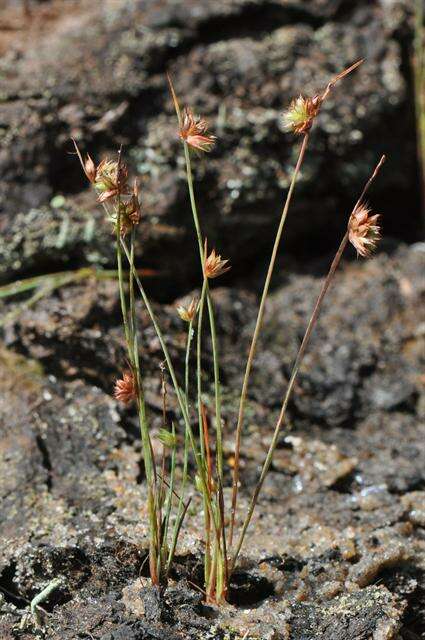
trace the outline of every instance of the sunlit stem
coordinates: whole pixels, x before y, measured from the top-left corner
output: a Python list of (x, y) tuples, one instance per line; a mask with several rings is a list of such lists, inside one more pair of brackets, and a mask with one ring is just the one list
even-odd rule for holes
[[(132, 231), (130, 243), (130, 283), (129, 290), (130, 300), (129, 304), (130, 310), (130, 322), (128, 326), (128, 332), (130, 360), (134, 369), (133, 374), (135, 374), (138, 397), (137, 402), (142, 444), (143, 457), (148, 488), (148, 507), (150, 530), (150, 558), (151, 580), (159, 584), (164, 570), (161, 565), (160, 532), (160, 507), (157, 494), (155, 462), (153, 456), (148, 424), (139, 357), (134, 290), (134, 245), (135, 235)], [(121, 253), (121, 235), (118, 239)]]
[(117, 261), (118, 277), (120, 301), (125, 336), (129, 359), (131, 364), (133, 364), (131, 341), (128, 319), (128, 314), (124, 286), (124, 277), (122, 265), (121, 236), (121, 218), (120, 205), (119, 201), (117, 205), (116, 228), (116, 245)]
[[(188, 431), (185, 427), (184, 438), (184, 443), (183, 464), (181, 490), (176, 520), (174, 524), (172, 538), (167, 561), (166, 575), (168, 575), (174, 556), (177, 544), (178, 536), (185, 508), (185, 500), (187, 487), (188, 473), (189, 447), (190, 444)], [(193, 324), (193, 318), (189, 323), (186, 347), (185, 364), (185, 394), (186, 408), (188, 415), (190, 406), (189, 397), (190, 363), (190, 354), (194, 331)]]
[[(217, 473), (221, 481), (223, 477), (223, 457), (222, 434), (221, 409), (221, 390), (218, 349), (213, 305), (209, 290), (208, 280), (204, 276), (204, 284), (208, 308), (213, 356), (215, 400), (216, 426), (216, 451)], [(193, 179), (189, 146), (184, 141), (184, 152), (185, 156), (187, 180), (191, 207), (197, 238), (202, 272), (204, 274), (204, 267), (205, 259), (202, 235), (200, 225), (193, 185)]]
[[(197, 447), (192, 428), (190, 422), (189, 413), (187, 409), (186, 402), (183, 391), (180, 389), (175, 370), (164, 336), (158, 322), (154, 311), (141, 281), (137, 272), (133, 264), (131, 268), (133, 272), (134, 278), (149, 316), (153, 325), (165, 358), (182, 416), (189, 438), (191, 447), (193, 451), (197, 468), (201, 483), (206, 487), (205, 466), (204, 468), (203, 459)], [(124, 239), (121, 239), (121, 245), (130, 265), (130, 253)]]
[(266, 302), (284, 227), (295, 186), (297, 178), (301, 168), (307, 147), (309, 136), (305, 133), (300, 149), (297, 162), (294, 170), (276, 234), (269, 265), (264, 285), (260, 303), (255, 327), (246, 364), (241, 393), (235, 439), (234, 465), (233, 472), (231, 518), (230, 523), (229, 544), (232, 545), (237, 505), (239, 481), (240, 463), (241, 436), (242, 432), (246, 400), (252, 366), (256, 351), (258, 339), (262, 328)]
[[(202, 290), (198, 307), (198, 324), (197, 339), (196, 362), (197, 394), (197, 404), (199, 431), (200, 447), (201, 455), (204, 461), (206, 460), (206, 452), (203, 428), (202, 405), (202, 329), (206, 295), (207, 295), (207, 280), (204, 278)], [(204, 569), (205, 581), (207, 583), (211, 568), (211, 521), (210, 512), (212, 507), (209, 486), (207, 490), (202, 492), (203, 501), (204, 517), (205, 545)], [(209, 485), (209, 479), (207, 476), (207, 481)]]
[[(235, 550), (232, 560), (231, 567), (231, 571), (234, 568), (239, 554), (258, 499), (258, 497), (271, 464), (273, 456), (284, 421), (287, 408), (299, 370), (312, 334), (317, 322), (322, 306), (323, 301), (340, 263), (345, 248), (349, 238), (347, 230), (335, 255), (316, 302), (294, 364), (286, 392), (282, 404), (280, 412), (274, 431), (273, 437), (257, 484), (252, 497), (250, 503)], [(353, 208), (350, 218), (362, 201), (369, 187), (377, 175), (385, 160), (385, 156), (382, 157), (365, 185), (361, 194)]]

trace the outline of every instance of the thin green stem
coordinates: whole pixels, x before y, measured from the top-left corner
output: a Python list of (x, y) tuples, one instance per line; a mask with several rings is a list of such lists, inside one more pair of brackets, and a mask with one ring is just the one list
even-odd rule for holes
[[(162, 537), (162, 545), (163, 549), (162, 554), (165, 557), (167, 546), (168, 531), (170, 518), (172, 507), (173, 496), (175, 480), (176, 464), (176, 446), (173, 446), (171, 455), (170, 476), (170, 481), (169, 485), (165, 511), (164, 525)], [(175, 438), (175, 434), (176, 435), (174, 423), (172, 425), (172, 433)]]
[(189, 390), (190, 372), (190, 355), (191, 345), (194, 333), (193, 323), (193, 319), (189, 321), (188, 331), (186, 348), (185, 357), (185, 393), (187, 409), (188, 413), (190, 404), (189, 400), (189, 396), (190, 388)]
[[(150, 438), (139, 358), (134, 289), (133, 275), (135, 270), (134, 263), (134, 249), (135, 233), (131, 233), (129, 263), (130, 267), (129, 284), (129, 297), (130, 321), (127, 325), (126, 335), (130, 361), (134, 370), (133, 373), (136, 379), (138, 414), (141, 434), (143, 457), (148, 488), (148, 509), (150, 524), (150, 557), (151, 577), (153, 581), (161, 582), (163, 572), (161, 564), (160, 533), (161, 523), (157, 521), (160, 510), (157, 493), (155, 462), (153, 457), (152, 446)], [(119, 252), (121, 255), (121, 235), (119, 234), (117, 241), (119, 245)], [(122, 278), (122, 268), (118, 270)], [(119, 213), (116, 220), (119, 222)], [(125, 287), (121, 286), (122, 292)]]
[(309, 138), (308, 134), (304, 134), (297, 161), (292, 177), (288, 192), (285, 201), (276, 235), (265, 281), (262, 294), (255, 327), (247, 360), (241, 393), (235, 439), (234, 465), (233, 472), (231, 516), (230, 523), (229, 544), (232, 545), (237, 506), (240, 466), (240, 459), (241, 437), (242, 432), (246, 400), (252, 366), (256, 351), (258, 339), (262, 328), (265, 306), (275, 265), (277, 254), (280, 244), (282, 235), (288, 212), (298, 175), (302, 165), (307, 147)]
[[(131, 340), (134, 341), (134, 337), (136, 332), (136, 320), (135, 307), (134, 284), (134, 278), (133, 273), (131, 268), (129, 271), (129, 290), (130, 310), (130, 314), (129, 331)], [(133, 226), (131, 230), (130, 250), (130, 254), (131, 264), (134, 265), (135, 239), (135, 227)]]
[(204, 269), (204, 263), (205, 259), (203, 241), (199, 219), (194, 191), (192, 170), (191, 163), (190, 152), (188, 144), (185, 142), (183, 143), (186, 168), (186, 173), (191, 207), (197, 238), (202, 271), (203, 274)]
[[(192, 212), (197, 236), (202, 273), (204, 274), (204, 262), (205, 258), (202, 241), (202, 237), (194, 192), (189, 148), (186, 141), (183, 140), (184, 151), (188, 186)], [(222, 456), (222, 449), (221, 444), (222, 438), (220, 390), (217, 344), (213, 345), (214, 360), (215, 385), (216, 397), (216, 421), (218, 437), (220, 441), (220, 448), (219, 450)], [(169, 74), (168, 79), (171, 92), (180, 130), (182, 125), (182, 117), (177, 97)], [(216, 336), (212, 306), (210, 303), (208, 280), (205, 285), (206, 286), (211, 330), (212, 335)], [(217, 465), (222, 469), (222, 461), (220, 460)], [(205, 477), (203, 477), (204, 490), (206, 490)]]
[(197, 401), (198, 419), (201, 455), (205, 460), (205, 452), (202, 422), (202, 331), (206, 292), (206, 280), (204, 280), (198, 308), (198, 320), (197, 343), (196, 362), (197, 366), (196, 370), (197, 388)]
[[(122, 265), (121, 236), (120, 231), (121, 221), (120, 207), (118, 203), (117, 209), (116, 232), (116, 242), (117, 264), (118, 273), (119, 291), (121, 308), (125, 337), (127, 345), (130, 362), (133, 364), (131, 350), (131, 341), (129, 329), (127, 308), (125, 296), (124, 283), (124, 277)], [(131, 263), (131, 256), (130, 259), (130, 265)]]
[[(135, 281), (141, 295), (147, 311), (153, 325), (164, 355), (170, 375), (184, 423), (187, 430), (201, 482), (206, 487), (205, 471), (202, 457), (197, 449), (195, 440), (191, 425), (184, 395), (179, 386), (174, 366), (161, 329), (156, 318), (154, 311), (139, 277), (136, 270), (133, 265), (132, 269)], [(130, 254), (125, 241), (121, 238), (121, 245), (130, 264)]]
[[(204, 276), (201, 298), (199, 308), (197, 346), (197, 371), (198, 393), (198, 413), (200, 436), (201, 455), (205, 457), (205, 449), (203, 440), (202, 423), (201, 349), (202, 331), (202, 322), (205, 297), (207, 301), (213, 356), (215, 403), (216, 427), (216, 464), (218, 477), (222, 482), (223, 474), (223, 455), (221, 409), (221, 390), (219, 368), (219, 358), (213, 305), (209, 290), (208, 279)], [(188, 145), (184, 142), (184, 150), (188, 188), (191, 207), (197, 238), (202, 273), (204, 274), (205, 255), (201, 230), (194, 191), (190, 153)], [(204, 567), (205, 575), (207, 580), (215, 559), (211, 559), (210, 544), (211, 546), (210, 532), (212, 503), (210, 494), (208, 490), (203, 494), (204, 504), (206, 548)]]
[[(180, 497), (176, 519), (173, 530), (172, 538), (167, 561), (166, 576), (168, 576), (173, 560), (177, 543), (179, 531), (181, 526), (182, 519), (185, 512), (185, 501), (188, 473), (189, 447), (190, 442), (187, 428), (185, 428), (182, 479)], [(189, 414), (189, 405), (190, 355), (191, 345), (193, 338), (194, 331), (193, 326), (193, 318), (189, 323), (187, 339), (185, 361), (185, 397), (187, 414)]]
[[(223, 445), (221, 413), (221, 389), (220, 376), (219, 357), (213, 304), (209, 290), (208, 280), (204, 277), (204, 286), (206, 291), (213, 355), (214, 380), (215, 400), (216, 428), (216, 450), (217, 472), (219, 479), (223, 480)], [(204, 267), (205, 259), (202, 235), (201, 230), (194, 191), (190, 152), (188, 144), (184, 141), (183, 145), (186, 165), (186, 171), (190, 202), (197, 238), (202, 272), (204, 275)]]
[[(206, 295), (207, 295), (207, 280), (204, 278), (198, 309), (197, 353), (196, 367), (197, 389), (197, 402), (200, 450), (205, 465), (206, 455), (202, 411), (202, 329)], [(212, 508), (209, 485), (202, 493), (203, 498), (204, 518), (205, 544), (204, 573), (206, 584), (210, 573), (211, 563), (211, 535), (210, 537), (211, 513)], [(207, 473), (207, 481), (209, 484), (208, 473)]]

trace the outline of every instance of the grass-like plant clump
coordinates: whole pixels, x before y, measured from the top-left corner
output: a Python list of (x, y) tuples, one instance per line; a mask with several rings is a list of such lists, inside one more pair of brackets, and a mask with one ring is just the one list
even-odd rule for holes
[[(85, 159), (74, 144), (84, 171), (115, 230), (118, 280), (128, 365), (115, 385), (115, 398), (125, 404), (134, 404), (138, 413), (147, 486), (147, 510), (149, 521), (149, 568), (152, 584), (162, 591), (166, 586), (192, 492), (199, 492), (203, 509), (204, 575), (204, 592), (207, 601), (219, 604), (226, 600), (231, 575), (235, 568), (265, 479), (269, 470), (295, 382), (325, 297), (348, 242), (354, 246), (359, 256), (369, 257), (379, 239), (378, 215), (373, 215), (364, 200), (365, 194), (383, 164), (384, 156), (380, 159), (348, 217), (347, 228), (324, 281), (299, 349), (286, 390), (282, 391), (283, 400), (270, 445), (248, 508), (242, 520), (237, 506), (240, 481), (240, 463), (245, 410), (251, 371), (263, 325), (265, 307), (284, 228), (296, 184), (307, 150), (312, 128), (324, 102), (329, 98), (335, 85), (364, 61), (360, 60), (330, 80), (322, 92), (310, 98), (301, 95), (292, 102), (282, 118), (286, 130), (300, 138), (299, 153), (280, 218), (260, 300), (257, 318), (245, 367), (235, 434), (232, 490), (230, 505), (224, 499), (225, 469), (220, 374), (220, 355), (211, 285), (230, 269), (229, 261), (210, 248), (202, 230), (202, 216), (199, 210), (193, 183), (192, 164), (199, 156), (212, 150), (217, 141), (209, 132), (206, 121), (194, 115), (189, 107), (181, 108), (170, 77), (169, 83), (177, 118), (178, 134), (184, 154), (188, 193), (196, 235), (200, 267), (200, 297), (177, 309), (178, 314), (188, 328), (183, 378), (178, 376), (159, 323), (135, 266), (135, 237), (142, 214), (137, 181), (130, 187), (127, 169), (120, 149), (115, 159), (104, 159), (97, 165), (88, 154)], [(156, 460), (145, 399), (142, 361), (145, 356), (140, 353), (136, 309), (136, 292), (140, 294), (154, 327), (164, 355), (164, 367), (161, 372), (163, 395), (163, 427), (158, 436), (162, 445), (162, 457)], [(212, 429), (208, 420), (202, 385), (201, 365), (203, 342), (208, 331), (212, 346), (215, 403)], [(171, 425), (166, 421), (166, 374), (170, 377), (179, 408), (180, 419)], [(196, 388), (192, 389), (189, 384), (192, 359), (196, 368)]]

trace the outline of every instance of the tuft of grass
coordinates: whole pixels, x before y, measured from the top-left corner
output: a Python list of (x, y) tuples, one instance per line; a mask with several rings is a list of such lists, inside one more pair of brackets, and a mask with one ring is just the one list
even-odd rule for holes
[[(330, 95), (335, 85), (364, 61), (360, 60), (331, 79), (322, 92), (310, 98), (301, 96), (292, 102), (284, 117), (286, 128), (301, 139), (297, 161), (276, 232), (244, 375), (236, 429), (231, 508), (227, 514), (224, 496), (225, 474), (223, 448), (224, 435), (220, 375), (220, 356), (216, 324), (216, 311), (211, 293), (212, 281), (226, 273), (230, 265), (214, 249), (209, 252), (202, 230), (202, 217), (196, 198), (193, 176), (193, 163), (214, 148), (217, 139), (209, 133), (206, 121), (194, 115), (189, 107), (181, 109), (172, 81), (168, 79), (178, 123), (178, 135), (183, 148), (188, 195), (194, 226), (200, 265), (200, 296), (186, 307), (175, 310), (187, 327), (186, 347), (183, 380), (179, 379), (168, 349), (166, 340), (135, 265), (135, 237), (142, 214), (137, 185), (129, 186), (127, 169), (120, 149), (116, 160), (106, 159), (96, 165), (90, 157), (83, 158), (75, 142), (75, 148), (87, 178), (92, 185), (115, 231), (117, 274), (124, 333), (127, 347), (127, 366), (115, 388), (115, 397), (121, 402), (134, 404), (138, 412), (147, 487), (147, 509), (149, 521), (149, 565), (152, 584), (161, 591), (166, 587), (184, 520), (193, 492), (199, 492), (203, 509), (204, 573), (204, 592), (207, 602), (221, 604), (226, 600), (230, 578), (238, 560), (264, 481), (270, 468), (280, 432), (284, 425), (288, 403), (326, 295), (349, 241), (360, 255), (368, 258), (379, 239), (378, 215), (372, 215), (363, 198), (385, 161), (381, 158), (348, 217), (346, 231), (333, 259), (305, 331), (282, 402), (280, 414), (274, 429), (274, 434), (235, 545), (233, 540), (238, 520), (238, 503), (239, 473), (244, 418), (250, 375), (263, 325), (265, 307), (285, 224), (297, 181), (306, 153), (310, 134), (323, 103)], [(144, 395), (143, 360), (147, 355), (140, 353), (135, 302), (136, 289), (141, 296), (163, 351), (164, 361), (160, 371), (163, 406), (163, 423), (159, 438), (163, 454), (157, 459)], [(208, 403), (202, 387), (201, 367), (203, 343), (208, 330), (211, 341), (213, 358), (214, 412), (207, 412)], [(168, 376), (176, 397), (180, 413), (178, 423), (167, 424)], [(196, 358), (196, 388), (191, 390), (190, 379), (193, 345)], [(192, 459), (196, 472), (193, 479), (188, 476)], [(181, 468), (180, 481), (176, 470), (179, 464)]]

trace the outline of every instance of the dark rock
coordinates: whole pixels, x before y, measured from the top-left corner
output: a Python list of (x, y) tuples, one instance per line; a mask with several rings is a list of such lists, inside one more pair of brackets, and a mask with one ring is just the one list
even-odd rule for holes
[(362, 590), (357, 593), (336, 598), (328, 607), (317, 607), (301, 603), (293, 608), (290, 623), (289, 640), (313, 640), (318, 637), (328, 640), (367, 640), (372, 637), (386, 639), (396, 638), (400, 625), (400, 611), (390, 593), (385, 588), (373, 586)]
[[(167, 68), (172, 73), (180, 99), (206, 115), (219, 138), (216, 149), (207, 159), (195, 163), (196, 187), (200, 197), (205, 232), (232, 261), (234, 274), (247, 271), (248, 261), (267, 253), (295, 158), (297, 141), (281, 132), (280, 115), (292, 97), (302, 91), (316, 94), (337, 71), (361, 57), (367, 60), (362, 69), (338, 86), (319, 118), (285, 234), (285, 249), (305, 256), (328, 250), (334, 231), (341, 228), (341, 219), (334, 211), (349, 211), (380, 150), (388, 154), (388, 166), (374, 188), (373, 199), (378, 209), (385, 208), (385, 234), (411, 240), (419, 236), (420, 218), (414, 214), (417, 201), (413, 99), (408, 75), (412, 17), (409, 3), (349, 2), (338, 0), (325, 2), (252, 0), (200, 4), (193, 0), (183, 3), (155, 0), (133, 3), (122, 0), (101, 7), (83, 3), (72, 9), (58, 0), (34, 6), (30, 23), (23, 19), (18, 6), (8, 8), (6, 19), (23, 33), (15, 42), (5, 30), (0, 116), (2, 130), (0, 204), (2, 212), (1, 277), (6, 280), (29, 271), (56, 268), (67, 263), (112, 263), (108, 224), (98, 225), (93, 197), (75, 195), (85, 184), (77, 159), (69, 154), (72, 135), (97, 158), (123, 143), (132, 169), (143, 176), (144, 222), (138, 254), (150, 266), (172, 273), (181, 290), (193, 281), (198, 267), (181, 157), (177, 160), (176, 124), (165, 78)], [(411, 212), (399, 225), (400, 205)]]
[[(245, 600), (243, 611), (231, 605), (221, 610), (203, 605), (201, 594), (190, 585), (200, 583), (202, 571), (200, 551), (201, 508), (190, 510), (178, 552), (179, 570), (171, 577), (165, 606), (159, 604), (146, 582), (147, 528), (144, 474), (133, 407), (121, 412), (111, 397), (112, 383), (125, 358), (115, 282), (89, 279), (49, 292), (18, 315), (23, 300), (1, 302), (7, 348), (0, 349), (0, 479), (1, 522), (0, 585), (10, 593), (0, 623), (12, 639), (29, 602), (53, 577), (62, 576), (65, 584), (47, 601), (46, 638), (72, 640), (79, 635), (97, 638), (225, 638), (229, 627), (232, 640), (249, 630), (253, 636), (310, 640), (319, 632), (328, 639), (395, 638), (402, 624), (416, 615), (423, 599), (423, 555), (421, 497), (425, 483), (425, 435), (421, 417), (423, 394), (420, 375), (423, 352), (420, 303), (423, 296), (423, 251), (419, 245), (346, 266), (335, 280), (302, 369), (288, 415), (294, 433), (282, 432), (273, 468), (266, 481), (252, 529), (240, 560), (236, 599)], [(302, 275), (277, 284), (268, 306), (260, 348), (267, 356), (258, 360), (250, 393), (242, 455), (243, 469), (239, 520), (243, 515), (270, 439), (275, 417), (302, 333), (320, 284), (318, 277)], [(226, 422), (226, 457), (232, 455), (232, 431), (241, 376), (241, 353), (246, 353), (257, 308), (254, 295), (243, 290), (214, 289), (223, 366), (223, 412)], [(152, 433), (161, 425), (160, 348), (142, 306), (138, 304)], [(186, 332), (173, 307), (154, 305), (174, 359), (181, 364)], [(374, 389), (390, 389), (398, 371), (413, 391), (393, 408), (374, 404)], [(210, 400), (211, 347), (205, 339), (205, 400)], [(24, 639), (35, 637), (31, 619), (23, 625)], [(170, 390), (170, 411), (180, 425)], [(421, 631), (420, 623), (413, 621), (408, 628)], [(227, 500), (230, 480), (226, 475), (225, 496)], [(140, 592), (154, 600), (147, 606)], [(380, 579), (386, 587), (369, 585)]]

